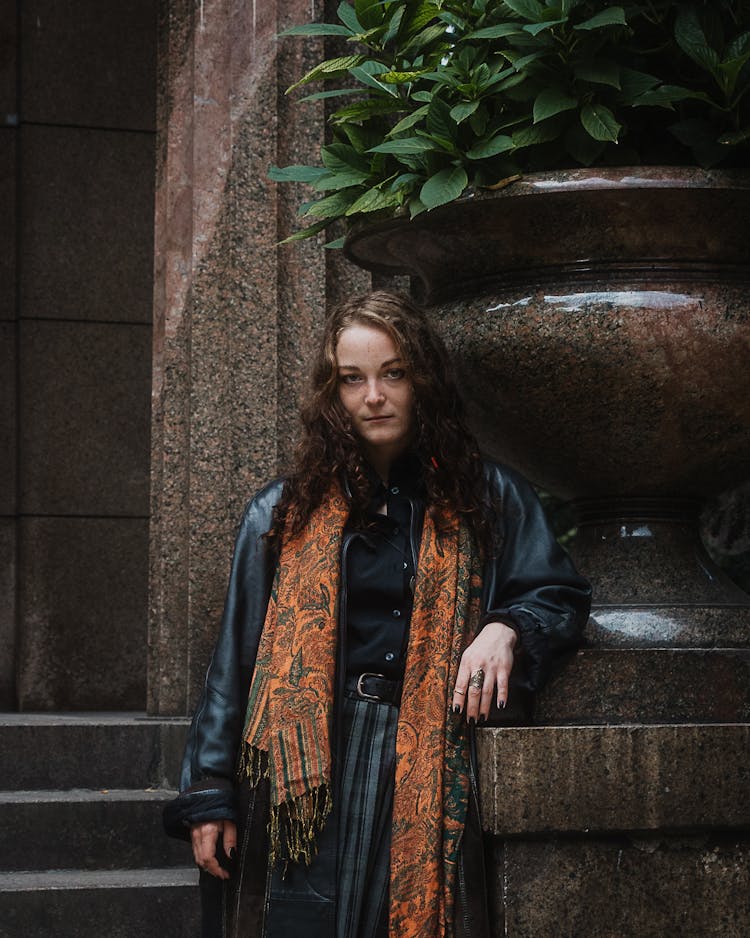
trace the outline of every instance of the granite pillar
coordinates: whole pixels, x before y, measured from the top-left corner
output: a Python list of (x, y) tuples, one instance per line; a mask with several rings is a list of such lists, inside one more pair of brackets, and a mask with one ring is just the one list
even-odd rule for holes
[(221, 611), (235, 525), (252, 491), (284, 469), (294, 444), (299, 396), (306, 378), (308, 350), (316, 338), (327, 303), (336, 296), (341, 282), (366, 288), (366, 276), (340, 259), (331, 263), (320, 238), (286, 246), (277, 243), (293, 231), (297, 195), (279, 191), (267, 178), (268, 165), (314, 161), (324, 135), (322, 104), (294, 105), (283, 92), (319, 54), (318, 42), (276, 41), (278, 30), (308, 20), (317, 11), (304, 2), (251, 4), (238, 0), (210, 0), (202, 4), (165, 0), (160, 7), (152, 439), (149, 664), (148, 710), (155, 714), (182, 714), (191, 711), (201, 685)]

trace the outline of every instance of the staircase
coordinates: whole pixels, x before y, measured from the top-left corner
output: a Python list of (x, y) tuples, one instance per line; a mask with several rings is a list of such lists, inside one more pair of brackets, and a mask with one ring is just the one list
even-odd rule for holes
[(161, 824), (162, 805), (173, 796), (187, 721), (148, 718), (141, 714), (6, 714), (0, 715), (0, 859), (0, 938), (199, 938), (198, 876), (192, 864), (189, 846), (165, 837)]

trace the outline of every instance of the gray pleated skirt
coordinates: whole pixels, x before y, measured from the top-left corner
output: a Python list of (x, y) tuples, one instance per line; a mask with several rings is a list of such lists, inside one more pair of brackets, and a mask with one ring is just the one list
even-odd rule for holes
[(341, 751), (338, 767), (338, 791), (334, 792), (334, 809), (319, 839), (318, 852), (309, 868), (291, 863), (284, 877), (276, 870), (272, 877), (267, 922), (268, 936), (285, 933), (297, 924), (304, 930), (300, 934), (317, 938), (388, 938), (388, 890), (390, 866), (390, 847), (398, 708), (389, 704), (363, 700), (347, 692), (339, 710)]

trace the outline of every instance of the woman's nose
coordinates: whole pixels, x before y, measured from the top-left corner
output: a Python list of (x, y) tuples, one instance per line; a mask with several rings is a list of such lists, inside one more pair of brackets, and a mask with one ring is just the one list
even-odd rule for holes
[(380, 382), (372, 381), (367, 384), (365, 399), (365, 402), (369, 405), (376, 405), (382, 403), (385, 398)]

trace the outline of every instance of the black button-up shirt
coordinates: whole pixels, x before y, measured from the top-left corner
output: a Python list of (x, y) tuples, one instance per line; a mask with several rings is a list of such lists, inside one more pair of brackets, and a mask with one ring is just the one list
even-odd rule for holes
[[(356, 676), (364, 672), (375, 672), (391, 679), (401, 679), (404, 671), (413, 601), (413, 587), (416, 571), (410, 536), (414, 500), (422, 496), (417, 463), (413, 457), (406, 457), (394, 464), (387, 487), (379, 480), (373, 480), (373, 492), (366, 529), (355, 531), (348, 548), (346, 562), (347, 590), (347, 629), (346, 642), (347, 674)], [(385, 503), (388, 514), (379, 513), (377, 509)], [(414, 532), (417, 542), (421, 532)]]

